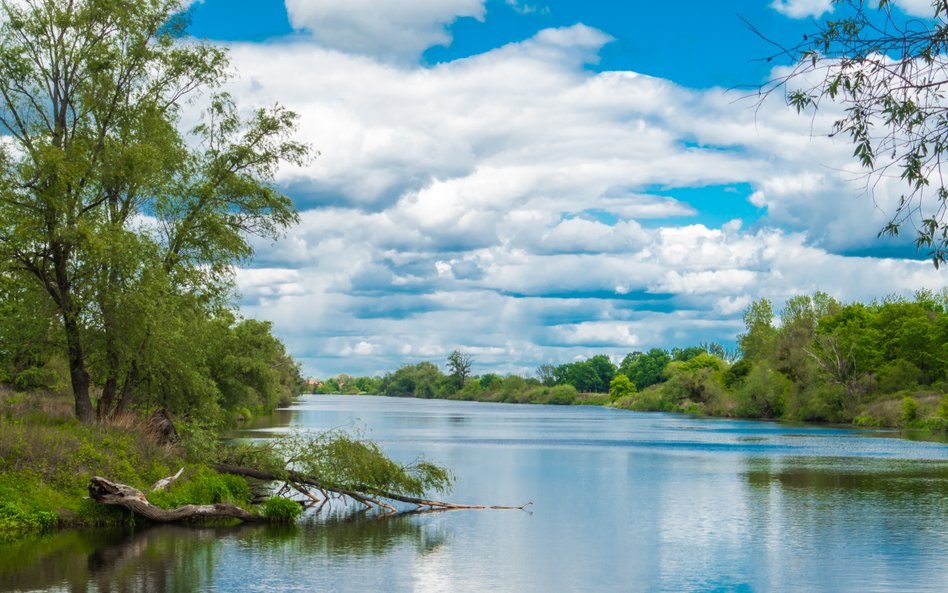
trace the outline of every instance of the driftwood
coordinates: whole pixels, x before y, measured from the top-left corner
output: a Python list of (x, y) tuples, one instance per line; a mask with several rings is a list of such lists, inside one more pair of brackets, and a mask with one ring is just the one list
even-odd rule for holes
[(113, 482), (105, 478), (96, 476), (91, 479), (88, 489), (91, 498), (99, 503), (122, 507), (152, 521), (163, 523), (179, 522), (189, 520), (209, 518), (234, 518), (245, 522), (262, 521), (266, 519), (235, 505), (221, 503), (210, 505), (186, 505), (172, 509), (163, 509), (152, 504), (148, 501), (144, 492), (133, 487)]
[(173, 475), (159, 480), (150, 488), (149, 492), (157, 492), (161, 491), (165, 489), (177, 480), (182, 474), (184, 470), (183, 466), (177, 473)]

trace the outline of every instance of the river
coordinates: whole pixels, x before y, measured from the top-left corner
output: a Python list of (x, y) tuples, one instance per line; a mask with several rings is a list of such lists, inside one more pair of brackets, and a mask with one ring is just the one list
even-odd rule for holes
[(155, 527), (133, 531), (72, 531), (0, 546), (0, 591), (292, 591), (457, 593), (474, 592), (548, 593), (569, 592), (945, 592), (948, 588), (948, 446), (847, 429), (637, 413), (589, 407), (530, 406), (346, 396), (306, 396), (293, 408), (277, 412), (265, 426), (243, 431), (242, 437), (265, 438), (285, 430), (343, 428), (361, 431), (397, 459), (408, 462), (420, 456), (451, 468), (457, 476), (451, 502), (514, 505), (532, 502), (527, 511), (458, 511), (383, 519), (338, 515), (311, 519), (298, 526), (218, 528)]

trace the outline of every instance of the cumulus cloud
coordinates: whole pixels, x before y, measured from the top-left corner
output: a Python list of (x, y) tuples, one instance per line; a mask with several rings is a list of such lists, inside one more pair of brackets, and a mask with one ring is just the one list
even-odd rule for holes
[[(847, 143), (811, 133), (832, 122), (833, 112), (800, 118), (777, 99), (752, 109), (721, 89), (696, 91), (632, 72), (595, 72), (587, 68), (611, 37), (579, 24), (465, 59), (430, 67), (399, 65), (329, 49), (308, 41), (234, 46), (232, 56), (241, 76), (232, 90), (242, 104), (267, 104), (277, 100), (302, 113), (301, 135), (323, 153), (309, 167), (281, 169), (279, 179), (303, 209), (301, 224), (275, 245), (257, 244), (257, 268), (238, 275), (246, 314), (269, 319), (312, 374), (379, 373), (426, 358), (439, 364), (454, 347), (476, 353), (476, 371), (530, 372), (540, 363), (565, 361), (602, 352), (619, 357), (630, 350), (717, 341), (732, 344), (741, 327), (741, 312), (752, 300), (766, 296), (778, 303), (796, 294), (825, 290), (842, 299), (868, 299), (948, 283), (924, 262), (846, 257), (843, 252), (872, 243), (896, 192), (880, 186), (876, 208), (863, 194)], [(730, 185), (749, 188), (744, 198), (764, 213), (713, 225), (703, 218), (704, 203), (686, 201), (699, 188)]]
[(894, 2), (898, 7), (911, 16), (924, 17), (932, 18), (934, 11), (932, 0), (894, 0)]
[(286, 0), (286, 7), (291, 24), (294, 28), (309, 31), (324, 46), (344, 51), (370, 55), (389, 61), (415, 58), (428, 48), (437, 45), (447, 45), (452, 41), (446, 27), (458, 18), (469, 16), (482, 21), (485, 13), (484, 0), (403, 0), (399, 2), (379, 2), (371, 0)]
[(771, 3), (771, 7), (783, 14), (792, 18), (820, 17), (822, 14), (833, 11), (832, 0), (775, 0)]

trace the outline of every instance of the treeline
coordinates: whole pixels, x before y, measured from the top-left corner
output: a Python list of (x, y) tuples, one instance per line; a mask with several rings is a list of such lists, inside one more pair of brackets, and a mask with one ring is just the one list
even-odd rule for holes
[(561, 365), (541, 365), (533, 377), (489, 373), (472, 377), (470, 356), (454, 351), (443, 370), (431, 361), (407, 365), (382, 377), (352, 377), (344, 375), (316, 384), (316, 393), (367, 393), (400, 397), (435, 398), (516, 403), (571, 404), (605, 404), (630, 410), (684, 412), (738, 418), (774, 418), (884, 426), (923, 426), (942, 431), (948, 427), (948, 292), (920, 291), (913, 300), (892, 297), (879, 302), (842, 304), (824, 293), (790, 298), (777, 316), (770, 301), (762, 299), (751, 304), (744, 313), (745, 331), (738, 337), (738, 353), (714, 343), (668, 350), (658, 348), (627, 354), (618, 366), (605, 354)]
[(591, 405), (608, 404), (623, 395), (634, 393), (639, 385), (643, 388), (663, 381), (668, 363), (686, 361), (709, 352), (729, 361), (733, 357), (720, 345), (712, 343), (690, 348), (675, 348), (670, 351), (655, 348), (647, 353), (630, 353), (617, 367), (607, 355), (599, 354), (585, 360), (555, 365), (541, 365), (530, 378), (511, 374), (503, 376), (494, 372), (472, 377), (454, 362), (460, 359), (470, 367), (474, 361), (457, 350), (449, 356), (444, 373), (436, 364), (429, 361), (406, 365), (384, 376), (358, 377), (343, 374), (312, 384), (311, 392), (326, 394), (375, 394), (387, 396), (511, 403), (530, 403), (560, 405), (586, 404)]

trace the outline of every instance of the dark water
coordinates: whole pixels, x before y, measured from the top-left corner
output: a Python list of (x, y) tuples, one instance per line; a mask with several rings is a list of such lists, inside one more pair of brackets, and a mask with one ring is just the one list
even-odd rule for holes
[(467, 503), (516, 504), (533, 501), (530, 511), (465, 511), (389, 518), (341, 517), (284, 528), (153, 528), (135, 532), (73, 532), (0, 546), (0, 591), (141, 591), (532, 592), (730, 591), (736, 592), (948, 592), (948, 446), (875, 436), (851, 430), (716, 420), (582, 408), (501, 405), (359, 397), (314, 396), (273, 418), (274, 427), (244, 433), (259, 438), (290, 428), (358, 428), (397, 458), (407, 462), (421, 456), (454, 469), (458, 481), (450, 500)]

